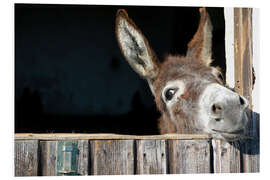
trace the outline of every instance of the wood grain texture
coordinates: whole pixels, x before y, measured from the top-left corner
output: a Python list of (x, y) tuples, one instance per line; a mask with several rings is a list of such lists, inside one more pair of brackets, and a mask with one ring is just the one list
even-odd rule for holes
[(94, 175), (115, 175), (130, 174), (128, 175), (134, 174), (134, 164), (135, 166), (134, 159), (134, 141), (132, 140), (92, 140), (94, 141), (90, 141), (91, 155), (91, 174)]
[(253, 144), (251, 140), (247, 140), (242, 144), (243, 172), (259, 172), (259, 126), (258, 128), (259, 120), (259, 115), (254, 113), (252, 110), (253, 109), (252, 98), (252, 94), (254, 79), (255, 77), (253, 73), (253, 40), (252, 17), (252, 8), (234, 8), (234, 17), (235, 25), (234, 27), (235, 31), (234, 35), (235, 41), (235, 80), (236, 78), (235, 87), (235, 91), (242, 95), (248, 99), (250, 104), (248, 112), (249, 120), (246, 135), (254, 137)]
[(169, 166), (171, 175), (172, 174), (197, 173), (210, 173), (211, 169), (210, 168), (210, 145), (208, 140), (169, 140), (169, 158), (170, 166)]
[(260, 165), (259, 140), (254, 139), (252, 140), (247, 140), (243, 142), (241, 149), (242, 147), (243, 155), (243, 172), (253, 173), (260, 172)]
[(230, 86), (228, 87), (234, 87), (235, 83), (234, 74), (235, 74), (234, 63), (235, 63), (234, 58), (234, 18), (234, 8), (230, 7), (224, 7), (224, 11), (225, 27), (225, 46), (226, 64), (226, 84)]
[(41, 154), (40, 152), (41, 166), (41, 175), (44, 176), (56, 176), (57, 172), (56, 172), (57, 154), (57, 141), (40, 141), (40, 146)]
[(241, 172), (241, 158), (240, 147), (240, 143), (236, 141), (231, 144), (226, 141), (213, 139), (212, 142), (213, 150), (214, 162), (213, 167), (214, 165), (214, 173), (237, 173)]
[[(56, 176), (57, 174), (57, 162), (58, 142), (60, 141), (41, 141), (40, 144), (41, 154), (40, 152), (41, 162), (41, 175), (44, 176)], [(77, 145), (78, 151), (77, 162), (78, 175), (88, 175), (89, 163), (89, 157), (88, 159), (89, 154), (88, 145), (88, 141), (86, 140), (77, 140), (78, 146)]]
[(78, 147), (79, 151), (78, 160), (78, 174), (81, 175), (88, 175), (89, 173), (89, 162), (90, 164), (89, 159), (89, 141), (87, 140), (78, 140)]
[(235, 91), (249, 100), (249, 108), (248, 115), (250, 120), (248, 124), (248, 136), (253, 130), (253, 124), (251, 116), (251, 111), (253, 107), (252, 102), (253, 77), (252, 68), (253, 57), (252, 50), (252, 9), (248, 8), (234, 8), (234, 19), (235, 25), (234, 27), (235, 31), (234, 35), (235, 41), (235, 80), (236, 78), (235, 87)]
[(249, 126), (249, 135), (255, 137), (252, 139), (250, 139), (243, 141), (241, 148), (241, 149), (243, 156), (243, 172), (253, 173), (258, 172), (260, 172), (260, 144), (259, 125), (259, 121), (260, 117), (258, 113), (252, 112), (251, 113), (251, 117), (253, 124)]
[(38, 164), (39, 158), (38, 160), (39, 148), (38, 141), (36, 140), (27, 140), (23, 141), (15, 141), (15, 166), (15, 176), (37, 176), (38, 174)]
[(252, 63), (253, 59), (252, 48), (252, 9), (250, 8), (235, 8), (234, 11), (234, 20), (235, 24), (234, 29), (234, 38), (235, 48), (234, 52), (235, 56), (235, 91), (242, 95), (248, 99), (250, 103), (250, 108), (252, 108), (252, 90), (253, 84)]
[(110, 134), (90, 134), (84, 133), (86, 134), (78, 133), (45, 133), (41, 134), (33, 133), (16, 133), (15, 136), (15, 140), (127, 140), (148, 139), (152, 139), (154, 140), (163, 139), (209, 139), (210, 137), (209, 135), (205, 134), (174, 134), (154, 135), (146, 135), (142, 136), (132, 135)]
[(166, 174), (167, 172), (167, 163), (166, 140), (138, 140), (136, 141), (137, 153), (137, 167), (136, 174)]

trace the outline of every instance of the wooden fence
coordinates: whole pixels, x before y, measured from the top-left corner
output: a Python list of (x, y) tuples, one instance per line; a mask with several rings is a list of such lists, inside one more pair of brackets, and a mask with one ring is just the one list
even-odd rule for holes
[[(248, 169), (244, 167), (245, 163), (243, 157), (247, 155), (257, 157), (259, 154), (259, 144), (258, 140), (247, 140), (239, 142), (230, 143), (222, 140), (212, 139), (207, 135), (179, 135), (139, 136), (120, 135), (110, 134), (15, 134), (15, 176), (45, 176), (68, 175), (118, 175), (129, 174), (172, 174), (195, 173), (225, 173), (248, 172), (259, 172), (259, 161), (253, 161), (252, 169)], [(248, 148), (251, 143), (253, 144), (252, 152)]]

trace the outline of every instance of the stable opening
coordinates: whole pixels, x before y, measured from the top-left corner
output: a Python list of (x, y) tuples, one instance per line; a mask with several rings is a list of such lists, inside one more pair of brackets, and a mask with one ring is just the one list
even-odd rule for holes
[[(125, 61), (116, 41), (114, 30), (115, 16), (117, 9), (123, 8), (127, 10), (132, 18), (143, 32), (160, 59), (169, 53), (174, 54), (185, 54), (188, 43), (196, 31), (199, 20), (199, 12), (197, 7), (172, 7), (116, 6), (78, 5), (67, 5), (15, 4), (15, 132), (56, 133), (60, 132), (133, 134), (139, 135), (158, 134), (157, 121), (160, 115), (157, 109), (152, 95), (147, 83), (136, 74)], [(225, 30), (223, 8), (208, 8), (213, 26), (213, 55), (214, 61), (212, 66), (220, 66), (224, 72), (226, 71), (224, 38)]]

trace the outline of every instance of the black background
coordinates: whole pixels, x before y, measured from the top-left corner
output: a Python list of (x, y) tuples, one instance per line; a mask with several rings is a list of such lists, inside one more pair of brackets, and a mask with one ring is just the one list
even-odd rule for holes
[[(115, 37), (115, 16), (117, 9), (124, 8), (142, 31), (145, 35), (161, 61), (166, 54), (176, 54), (185, 55), (187, 44), (191, 39), (198, 27), (199, 17), (198, 7), (158, 7), (136, 6), (109, 6), (87, 5), (69, 5), (15, 4), (15, 132), (68, 132), (101, 133), (142, 134), (158, 134), (157, 120), (160, 115), (154, 103), (154, 99), (146, 82), (137, 75), (129, 66), (122, 56)], [(213, 24), (213, 50), (214, 66), (219, 65), (225, 72), (224, 19), (223, 8), (207, 8)]]

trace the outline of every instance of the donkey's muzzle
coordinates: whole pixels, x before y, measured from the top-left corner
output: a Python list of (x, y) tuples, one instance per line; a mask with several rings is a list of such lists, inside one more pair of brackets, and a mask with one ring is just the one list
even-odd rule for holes
[(231, 134), (235, 136), (243, 134), (247, 121), (246, 110), (249, 105), (249, 103), (247, 99), (234, 92), (227, 88), (215, 83), (214, 83), (207, 86), (202, 95), (200, 101), (200, 112), (199, 116), (206, 118), (203, 120), (205, 129), (208, 133), (226, 135)]

